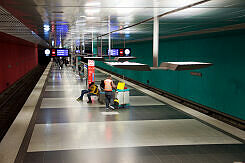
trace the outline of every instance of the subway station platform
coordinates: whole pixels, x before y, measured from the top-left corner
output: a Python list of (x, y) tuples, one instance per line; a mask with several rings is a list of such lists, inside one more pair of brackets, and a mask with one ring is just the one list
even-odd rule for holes
[[(18, 131), (18, 126), (25, 124), (15, 121), (3, 140), (0, 145), (0, 162), (4, 162), (14, 160), (17, 162), (32, 163), (134, 163), (192, 163), (190, 162), (199, 163), (229, 163), (245, 161), (244, 131), (237, 129), (230, 133), (221, 128), (215, 126), (216, 121), (214, 119), (212, 124), (204, 119), (205, 115), (194, 116), (196, 111), (185, 112), (179, 108), (184, 107), (164, 98), (160, 98), (152, 92), (126, 82), (126, 86), (130, 89), (130, 107), (105, 112), (105, 105), (99, 104), (97, 97), (92, 97), (93, 104), (87, 104), (87, 95), (84, 96), (84, 100), (80, 102), (75, 100), (79, 96), (82, 89), (86, 89), (86, 82), (81, 80), (73, 71), (70, 67), (59, 69), (50, 65), (45, 72), (46, 77), (39, 80), (45, 80), (38, 102), (36, 99), (35, 108), (28, 114), (18, 115), (17, 119), (30, 119), (23, 131)], [(106, 72), (96, 69), (95, 74), (96, 84), (99, 85), (100, 81), (106, 78)], [(117, 81), (120, 80), (114, 76), (112, 80)], [(18, 145), (15, 148), (13, 143)], [(18, 136), (19, 133), (24, 136)]]

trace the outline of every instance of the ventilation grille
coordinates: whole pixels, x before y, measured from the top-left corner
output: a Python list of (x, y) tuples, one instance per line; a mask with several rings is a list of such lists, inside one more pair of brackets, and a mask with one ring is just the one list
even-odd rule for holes
[(40, 37), (34, 32), (32, 31), (28, 28), (10, 13), (0, 6), (0, 32), (6, 33), (13, 36), (23, 39), (30, 42), (44, 46), (48, 46), (48, 43)]

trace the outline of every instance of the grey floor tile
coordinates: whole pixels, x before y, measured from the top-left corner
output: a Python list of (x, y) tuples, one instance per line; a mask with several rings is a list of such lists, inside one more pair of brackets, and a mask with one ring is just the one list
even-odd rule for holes
[[(119, 115), (114, 115), (108, 116), (105, 118), (106, 117), (100, 113), (105, 111), (104, 107), (76, 108), (43, 108), (39, 111), (38, 116), (36, 122), (37, 124), (56, 123), (62, 123), (85, 122), (93, 122), (116, 121), (124, 121), (147, 120), (159, 120), (182, 119), (190, 119), (192, 118), (188, 116), (171, 108), (166, 105), (161, 105), (163, 106), (134, 106), (127, 108), (118, 109), (115, 111), (119, 112)], [(70, 117), (72, 116), (73, 118)]]
[(181, 155), (176, 155), (176, 156), (178, 159), (179, 160), (183, 163), (217, 163), (217, 160), (216, 160), (212, 157), (210, 155), (200, 154), (185, 154)]
[[(149, 163), (147, 162), (156, 163), (217, 163), (232, 163), (236, 161), (240, 162), (244, 161), (245, 157), (242, 153), (244, 153), (243, 149), (236, 152), (238, 153), (222, 153), (202, 154), (187, 152), (182, 151), (185, 150), (193, 151), (193, 149), (203, 148), (203, 145), (186, 145), (184, 146), (162, 146), (140, 147), (135, 147), (113, 148), (104, 148), (90, 149), (70, 150), (66, 150), (43, 152), (31, 152), (26, 154), (24, 162), (33, 162), (37, 163), (41, 162), (54, 163), (58, 162), (65, 163), (75, 163), (80, 162), (97, 163), (127, 163), (131, 162), (135, 163)], [(243, 145), (216, 145), (222, 148), (230, 148), (234, 146), (245, 146)], [(204, 145), (208, 147), (213, 145)], [(176, 153), (177, 149), (181, 149)]]
[(60, 152), (50, 151), (52, 152), (44, 152), (44, 163), (63, 163), (64, 161), (63, 154)]
[(160, 160), (151, 153), (147, 148), (143, 147), (139, 147), (135, 148), (115, 148), (99, 149), (79, 150), (72, 151), (66, 152), (63, 154), (65, 162), (65, 163), (76, 162), (92, 162), (111, 163), (124, 163), (128, 162), (143, 163), (153, 162), (154, 163), (160, 163)]
[[(64, 98), (75, 97), (80, 96), (81, 92), (84, 88), (78, 87), (80, 88), (76, 87), (76, 89), (72, 89), (72, 87), (65, 87), (67, 88), (65, 91), (65, 89), (58, 91), (52, 91), (46, 90), (44, 93), (43, 98)], [(136, 90), (132, 89), (131, 91), (130, 89), (130, 96), (146, 96), (146, 95)], [(85, 96), (86, 98), (86, 95)]]
[(221, 154), (220, 153), (216, 154), (212, 154), (212, 157), (219, 163), (226, 163), (241, 162), (245, 162), (245, 158), (244, 158), (245, 156), (242, 156), (239, 152), (238, 154), (234, 153), (230, 154), (231, 153), (227, 153), (223, 154), (225, 153)]
[(44, 152), (33, 152), (29, 153), (26, 153), (25, 156), (24, 161), (22, 162), (27, 163), (44, 163)]
[(157, 156), (161, 161), (163, 163), (182, 163), (181, 160), (180, 160), (174, 155), (157, 155)]
[(143, 93), (139, 91), (138, 91), (135, 89), (130, 89), (130, 96), (145, 96), (147, 95)]
[[(107, 148), (130, 147), (144, 146), (183, 145), (213, 144), (239, 144), (240, 142), (216, 130), (209, 127), (194, 119), (183, 119), (179, 120), (157, 120), (125, 121), (88, 122), (74, 123), (66, 123), (42, 124), (35, 124), (34, 131), (28, 149), (29, 152), (40, 151), (49, 151), (63, 149), (63, 150), (78, 149)], [(174, 153), (177, 154), (178, 150)], [(73, 119), (73, 116), (69, 117)]]

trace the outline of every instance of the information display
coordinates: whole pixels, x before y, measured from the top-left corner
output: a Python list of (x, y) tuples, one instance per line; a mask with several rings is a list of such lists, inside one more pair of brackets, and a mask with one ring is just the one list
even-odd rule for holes
[[(111, 49), (111, 51), (110, 56), (117, 57), (119, 56), (119, 49), (115, 48)], [(109, 49), (107, 49), (107, 55), (109, 55)]]
[(53, 57), (68, 57), (69, 55), (69, 49), (64, 49), (50, 48), (52, 49), (47, 49), (44, 51), (46, 55), (47, 56), (51, 55)]
[(57, 49), (56, 52), (57, 56), (60, 57), (67, 57), (69, 54), (69, 50), (67, 49)]

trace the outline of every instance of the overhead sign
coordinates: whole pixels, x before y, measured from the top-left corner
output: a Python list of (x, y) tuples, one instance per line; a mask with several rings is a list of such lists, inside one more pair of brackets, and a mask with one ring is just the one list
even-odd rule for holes
[[(113, 48), (112, 50), (111, 48), (110, 55), (110, 56), (117, 57), (119, 56), (119, 49), (115, 48)], [(107, 53), (109, 56), (109, 49), (107, 49)]]
[[(112, 48), (111, 51), (110, 56), (115, 57), (124, 57), (125, 56), (126, 57), (131, 56), (131, 48)], [(109, 50), (107, 47), (107, 55), (109, 55)]]
[(57, 49), (57, 53), (56, 51), (57, 55), (57, 56), (62, 57), (67, 57), (69, 54), (69, 50), (67, 49)]
[(68, 57), (69, 55), (69, 49), (63, 49), (54, 48), (50, 49), (46, 49), (45, 51), (46, 57), (48, 53), (51, 53), (51, 56), (54, 57)]

